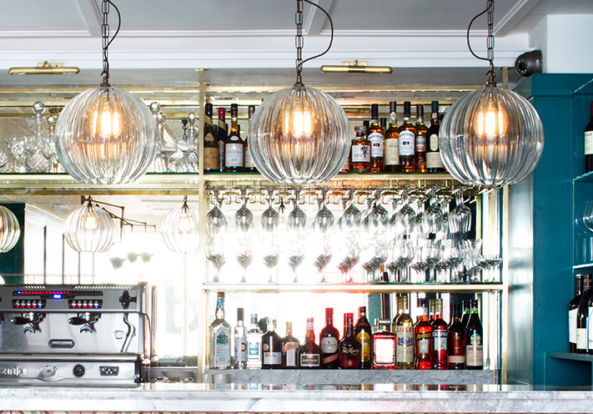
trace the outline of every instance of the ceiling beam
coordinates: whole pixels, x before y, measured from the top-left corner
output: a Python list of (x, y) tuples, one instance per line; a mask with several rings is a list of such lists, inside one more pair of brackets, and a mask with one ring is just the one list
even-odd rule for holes
[(77, 0), (77, 3), (82, 14), (86, 24), (89, 32), (91, 36), (101, 36), (101, 30), (102, 22), (101, 13), (99, 8), (95, 0)]
[(506, 15), (495, 24), (494, 29), (494, 34), (497, 36), (505, 36), (542, 0), (520, 0), (512, 7)]
[[(304, 32), (310, 35), (319, 35), (321, 32), (327, 20), (326, 15), (315, 6), (309, 5), (309, 12), (304, 19)], [(312, 0), (317, 4), (329, 13), (332, 6), (334, 0)]]

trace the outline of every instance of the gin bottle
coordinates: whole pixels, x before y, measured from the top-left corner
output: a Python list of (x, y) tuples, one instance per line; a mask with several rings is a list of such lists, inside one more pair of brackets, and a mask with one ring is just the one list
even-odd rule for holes
[(225, 295), (223, 292), (219, 292), (217, 297), (216, 318), (209, 327), (209, 361), (208, 365), (210, 369), (227, 369), (231, 368), (231, 326), (224, 318), (224, 301)]

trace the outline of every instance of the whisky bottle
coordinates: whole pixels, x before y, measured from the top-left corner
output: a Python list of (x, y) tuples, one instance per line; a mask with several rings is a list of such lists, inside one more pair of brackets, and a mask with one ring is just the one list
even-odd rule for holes
[(355, 330), (354, 332), (356, 340), (360, 343), (361, 347), (360, 358), (360, 369), (368, 369), (372, 368), (371, 356), (372, 346), (372, 329), (366, 316), (366, 306), (358, 307), (359, 311), (359, 316), (355, 326)]
[(218, 117), (216, 129), (216, 140), (218, 148), (218, 171), (223, 173), (225, 166), (225, 146), (227, 135), (225, 120), (226, 116), (226, 108), (218, 108)]
[(244, 143), (239, 134), (238, 123), (238, 104), (231, 104), (231, 130), (225, 142), (225, 171), (230, 172), (239, 172), (243, 170), (244, 164)]
[(584, 147), (585, 169), (585, 173), (593, 171), (593, 100), (591, 103), (590, 111), (591, 119), (590, 123), (586, 126), (584, 134)]
[(414, 369), (414, 323), (409, 314), (408, 300), (408, 296), (404, 295), (402, 298), (402, 313), (397, 320), (396, 328), (397, 342), (397, 349), (396, 360), (398, 369)]
[(384, 132), (379, 123), (378, 108), (378, 104), (372, 104), (371, 109), (371, 122), (369, 127), (367, 130), (367, 135), (368, 139), (371, 143), (371, 172), (376, 173), (383, 171), (384, 151)]
[(338, 353), (339, 332), (333, 325), (333, 308), (325, 308), (326, 318), (326, 325), (320, 333), (320, 346), (322, 354), (322, 368), (327, 369), (335, 369), (340, 368), (339, 351)]
[(411, 121), (411, 102), (404, 102), (404, 121), (399, 130), (399, 153), (402, 172), (415, 172), (415, 149), (416, 129)]
[(448, 362), (448, 368), (454, 370), (465, 369), (465, 357), (466, 335), (466, 328), (462, 325), (460, 317), (461, 317), (461, 308), (459, 304), (454, 304), (452, 307), (452, 322), (448, 330), (447, 342), (448, 356), (447, 358)]
[(289, 369), (294, 369), (298, 367), (298, 353), (300, 345), (299, 341), (292, 334), (292, 322), (286, 322), (286, 336), (282, 340), (282, 368)]
[(248, 139), (249, 131), (251, 124), (251, 120), (255, 111), (255, 106), (251, 105), (248, 108), (248, 115), (249, 125), (245, 134), (244, 142), (245, 144), (244, 167), (244, 172), (256, 172), (258, 171), (254, 163), (250, 152), (248, 143), (249, 143)]
[(439, 105), (438, 101), (432, 101), (431, 106), (431, 125), (426, 133), (427, 137), (427, 146), (426, 161), (427, 171), (431, 173), (438, 173), (445, 172), (445, 170), (439, 147), (439, 135), (440, 123), (438, 113), (438, 109)]
[(259, 328), (258, 323), (257, 314), (251, 314), (251, 325), (250, 329), (247, 333), (247, 349), (248, 353), (247, 358), (247, 369), (262, 369), (262, 339), (263, 333)]
[(577, 312), (577, 327), (576, 331), (577, 335), (577, 353), (588, 353), (588, 330), (589, 302), (592, 292), (592, 281), (591, 274), (584, 274), (583, 291)]
[(373, 359), (373, 369), (392, 369), (399, 368), (399, 365), (396, 360), (396, 335), (390, 332), (391, 319), (377, 319), (376, 323), (380, 329), (374, 334)]
[(276, 324), (275, 320), (267, 319), (267, 332), (262, 337), (262, 350), (263, 358), (262, 369), (279, 369), (282, 365), (282, 338), (275, 332)]
[(246, 369), (247, 359), (247, 346), (246, 329), (244, 325), (244, 308), (237, 308), (237, 325), (234, 331), (234, 369)]
[(316, 369), (321, 368), (321, 350), (315, 342), (314, 323), (314, 318), (307, 318), (307, 331), (305, 343), (299, 348), (298, 359), (299, 368)]
[(205, 106), (204, 139), (203, 145), (204, 151), (204, 172), (214, 172), (218, 170), (218, 145), (216, 141), (214, 129), (212, 123), (212, 104), (208, 103)]
[(216, 318), (209, 327), (209, 369), (226, 369), (231, 368), (231, 327), (224, 318), (224, 301), (225, 295), (222, 291), (217, 294)]
[(580, 302), (582, 294), (583, 286), (583, 275), (578, 273), (575, 277), (575, 295), (569, 303), (568, 312), (568, 324), (569, 338), (570, 352), (576, 353), (576, 338), (577, 316), (578, 309)]
[(361, 343), (355, 339), (353, 331), (353, 313), (346, 313), (344, 316), (344, 338), (340, 341), (338, 346), (339, 350), (340, 365), (341, 369), (359, 369), (361, 361), (360, 355), (361, 353)]
[(415, 367), (417, 369), (432, 369), (432, 358), (433, 346), (432, 327), (428, 318), (427, 298), (422, 298), (418, 300), (420, 311), (419, 321), (415, 328), (415, 346), (416, 350)]
[(351, 160), (350, 167), (352, 172), (369, 172), (371, 167), (371, 142), (366, 137), (366, 127), (362, 126), (356, 126), (355, 128), (356, 136), (352, 143), (351, 150)]
[[(483, 369), (483, 336), (482, 327), (478, 313), (478, 300), (471, 300), (471, 312), (466, 331), (466, 369), (480, 370)], [(586, 341), (586, 331), (585, 333), (585, 343)]]
[(417, 121), (416, 124), (416, 133), (415, 156), (415, 171), (423, 173), (427, 172), (426, 160), (427, 146), (427, 133), (428, 129), (424, 123), (424, 105), (417, 105), (416, 108)]
[(385, 165), (384, 170), (387, 172), (397, 172), (401, 171), (399, 152), (399, 129), (397, 125), (397, 103), (393, 101), (390, 104), (390, 125), (385, 134), (385, 152), (384, 163)]
[(433, 320), (431, 324), (432, 328), (433, 343), (432, 364), (432, 369), (439, 369), (441, 370), (448, 369), (448, 351), (447, 347), (448, 327), (447, 323), (442, 319), (443, 315), (443, 300), (439, 298), (436, 301), (436, 307)]

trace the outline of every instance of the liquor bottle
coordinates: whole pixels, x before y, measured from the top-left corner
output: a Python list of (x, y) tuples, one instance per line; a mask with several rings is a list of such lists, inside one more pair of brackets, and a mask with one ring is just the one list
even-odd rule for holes
[(320, 333), (320, 346), (322, 354), (322, 368), (327, 369), (335, 369), (340, 368), (339, 351), (338, 353), (339, 332), (333, 325), (333, 308), (325, 308), (326, 318), (326, 325)]
[(390, 327), (391, 323), (390, 319), (377, 319), (376, 323), (380, 329), (373, 334), (373, 369), (392, 369), (399, 368), (399, 364), (397, 363), (396, 350), (396, 335), (390, 331)]
[(470, 314), (466, 330), (466, 369), (479, 370), (483, 369), (483, 333), (481, 324), (478, 313), (478, 300), (472, 300), (471, 303), (471, 314)]
[(583, 291), (577, 312), (577, 327), (576, 331), (577, 335), (577, 353), (587, 353), (588, 349), (588, 332), (589, 302), (592, 292), (592, 284), (591, 274), (584, 274)]
[(584, 147), (585, 161), (585, 173), (593, 171), (593, 100), (591, 103), (590, 111), (591, 119), (590, 123), (586, 126), (584, 136), (584, 143), (585, 149)]
[(216, 132), (216, 140), (218, 147), (218, 171), (223, 173), (225, 166), (225, 144), (227, 137), (226, 126), (225, 122), (226, 112), (225, 108), (218, 108), (218, 116)]
[(428, 129), (424, 123), (424, 105), (417, 105), (416, 108), (417, 121), (416, 123), (415, 164), (415, 170), (422, 173), (427, 172), (426, 160), (427, 146), (427, 133)]
[(255, 111), (255, 106), (251, 105), (248, 108), (248, 114), (249, 126), (245, 135), (244, 144), (245, 142), (244, 166), (244, 172), (256, 172), (258, 171), (253, 161), (249, 148), (248, 142), (249, 128), (251, 124), (251, 120)]
[(436, 316), (436, 301), (435, 299), (431, 299), (428, 301), (429, 305), (428, 320), (429, 320), (431, 324), (431, 326), (434, 321)]
[(219, 292), (217, 296), (216, 318), (209, 327), (209, 369), (226, 369), (231, 368), (231, 327), (224, 318), (224, 300), (225, 296), (224, 292)]
[(372, 104), (371, 109), (371, 122), (369, 127), (367, 130), (367, 135), (368, 139), (371, 143), (371, 172), (376, 173), (383, 171), (384, 151), (384, 131), (379, 124), (378, 109), (378, 104)]
[(399, 152), (399, 129), (397, 125), (397, 115), (396, 111), (397, 107), (397, 103), (393, 101), (390, 104), (390, 125), (385, 134), (385, 147), (384, 170), (387, 172), (397, 172), (401, 171)]
[(307, 330), (305, 344), (299, 348), (298, 359), (299, 368), (317, 369), (321, 367), (321, 350), (315, 342), (314, 323), (314, 318), (307, 318), (307, 322), (306, 326)]
[(237, 119), (238, 119), (238, 104), (231, 104), (231, 130), (225, 143), (225, 171), (230, 172), (238, 172), (243, 170), (244, 164), (244, 143), (239, 134)]
[(350, 167), (353, 172), (369, 172), (371, 167), (371, 143), (366, 136), (366, 128), (363, 126), (356, 126), (355, 129), (356, 134), (355, 138), (352, 142), (351, 151), (351, 160)]
[(339, 351), (340, 367), (343, 369), (359, 369), (361, 361), (361, 343), (354, 337), (353, 326), (353, 313), (346, 313), (344, 316), (344, 337), (338, 344)]
[(461, 317), (461, 308), (459, 304), (454, 304), (452, 307), (452, 321), (448, 329), (447, 342), (448, 355), (447, 359), (448, 363), (448, 368), (455, 370), (465, 369), (465, 357), (466, 335), (466, 328), (462, 325), (460, 317)]
[(247, 359), (247, 369), (262, 369), (262, 339), (263, 333), (259, 328), (258, 323), (257, 314), (251, 314), (251, 325), (250, 329), (247, 333), (247, 348), (248, 352)]
[(577, 314), (582, 294), (583, 286), (583, 275), (578, 273), (575, 277), (575, 295), (573, 299), (569, 302), (568, 311), (568, 322), (569, 340), (570, 352), (576, 353), (576, 338)]
[(380, 118), (380, 125), (384, 132), (387, 130), (387, 118)]
[(214, 129), (212, 123), (212, 104), (208, 103), (205, 106), (204, 139), (203, 145), (204, 149), (204, 172), (214, 172), (218, 170), (218, 145), (216, 141)]
[(431, 323), (428, 318), (427, 298), (422, 298), (417, 301), (420, 309), (420, 318), (415, 330), (416, 355), (415, 362), (415, 369), (432, 369), (433, 340)]
[(436, 307), (433, 320), (431, 324), (432, 326), (433, 344), (432, 365), (432, 369), (439, 369), (441, 370), (448, 369), (448, 350), (447, 346), (448, 326), (446, 322), (442, 319), (443, 315), (443, 299), (436, 299)]
[(462, 300), (462, 308), (463, 312), (462, 315), (461, 322), (465, 329), (466, 327), (467, 329), (467, 324), (469, 320), (470, 313), (470, 309), (469, 309), (471, 301), (467, 300), (469, 301)]
[(358, 319), (356, 323), (354, 332), (356, 340), (360, 343), (361, 348), (360, 357), (360, 369), (368, 369), (372, 368), (371, 356), (372, 346), (372, 329), (366, 315), (366, 306), (358, 307), (359, 313)]
[(439, 105), (438, 101), (432, 101), (431, 108), (431, 125), (426, 133), (427, 137), (427, 146), (426, 161), (427, 171), (430, 173), (446, 172), (444, 166), (439, 148), (439, 135), (440, 123), (438, 115), (438, 109)]
[(402, 298), (402, 313), (398, 319), (396, 324), (397, 346), (397, 351), (396, 360), (398, 369), (414, 369), (414, 324), (412, 319), (409, 314), (408, 300), (408, 296), (404, 295)]
[(262, 369), (278, 369), (282, 367), (282, 338), (275, 332), (276, 324), (276, 320), (267, 319), (267, 332), (262, 337), (262, 348), (263, 360)]
[(411, 121), (411, 102), (404, 102), (404, 121), (399, 130), (399, 153), (402, 172), (415, 172), (415, 149), (416, 129)]
[(282, 368), (290, 369), (294, 369), (298, 367), (297, 355), (299, 350), (300, 344), (298, 340), (292, 334), (292, 322), (286, 322), (286, 336), (282, 340)]
[(234, 331), (234, 368), (242, 370), (242, 369), (246, 369), (247, 361), (247, 346), (246, 329), (244, 325), (244, 308), (237, 308), (237, 325)]

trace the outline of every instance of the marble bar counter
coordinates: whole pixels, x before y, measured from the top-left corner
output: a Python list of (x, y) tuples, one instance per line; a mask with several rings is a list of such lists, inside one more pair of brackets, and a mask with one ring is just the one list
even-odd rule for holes
[(440, 387), (436, 386), (410, 386), (386, 384), (352, 386), (262, 385), (257, 389), (247, 389), (230, 383), (216, 389), (215, 384), (165, 384), (155, 383), (132, 389), (116, 388), (0, 387), (0, 411), (11, 411), (78, 412), (82, 411), (103, 412), (134, 412), (233, 413), (315, 413), (522, 413), (582, 413), (593, 412), (593, 392), (592, 388), (583, 389), (538, 391), (522, 386), (481, 385)]

